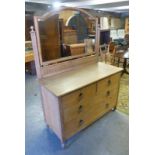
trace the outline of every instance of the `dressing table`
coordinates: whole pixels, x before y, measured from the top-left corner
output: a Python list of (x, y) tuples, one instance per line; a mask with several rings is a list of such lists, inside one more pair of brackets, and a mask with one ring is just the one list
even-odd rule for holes
[[(116, 109), (119, 87), (120, 76), (122, 69), (114, 66), (108, 65), (98, 61), (99, 45), (99, 28), (97, 19), (83, 9), (75, 8), (70, 8), (62, 8), (56, 11), (50, 12), (40, 17), (34, 17), (34, 29), (32, 28), (31, 32), (31, 36), (38, 79), (40, 86), (41, 95), (44, 115), (45, 121), (49, 128), (51, 128), (61, 141), (62, 147), (64, 147), (66, 141), (71, 137), (83, 129), (87, 127), (108, 112)], [(57, 57), (51, 60), (47, 57), (51, 47), (56, 50), (51, 50), (52, 52), (56, 52), (60, 54), (60, 43), (59, 38), (53, 38), (53, 30), (49, 28), (54, 26), (56, 30), (60, 29), (55, 27), (59, 26), (58, 21), (58, 14), (62, 11), (69, 10), (75, 11), (85, 15), (87, 18), (96, 22), (96, 30), (95, 47), (93, 52), (89, 53), (85, 52), (84, 54), (78, 53), (77, 55), (73, 55), (65, 57)], [(40, 27), (40, 22), (44, 22), (49, 26), (44, 26), (44, 33), (41, 37)], [(51, 40), (51, 45), (45, 44), (43, 38)], [(60, 36), (57, 30), (56, 35)], [(46, 57), (42, 57), (46, 55)]]

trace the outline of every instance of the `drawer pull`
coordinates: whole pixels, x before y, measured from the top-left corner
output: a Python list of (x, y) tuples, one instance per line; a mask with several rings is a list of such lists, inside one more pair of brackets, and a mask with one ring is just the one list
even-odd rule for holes
[(84, 122), (85, 121), (81, 120), (79, 122), (79, 126), (81, 126)]
[(107, 91), (106, 95), (107, 93), (107, 96), (110, 96), (110, 91)]
[(83, 106), (81, 104), (78, 109), (79, 114), (81, 111), (82, 113)]
[(108, 108), (109, 106), (108, 102), (105, 106), (105, 108)]
[(79, 100), (81, 100), (83, 96), (83, 93), (80, 93), (79, 96)]
[(108, 83), (109, 86), (111, 84), (111, 80), (109, 78)]

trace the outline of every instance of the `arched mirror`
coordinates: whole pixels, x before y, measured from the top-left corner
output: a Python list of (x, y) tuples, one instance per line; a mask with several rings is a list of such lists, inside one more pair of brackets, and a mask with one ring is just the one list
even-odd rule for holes
[(88, 55), (95, 54), (96, 48), (96, 33), (97, 35), (96, 28), (96, 18), (95, 18), (85, 11), (80, 9), (70, 8), (64, 8), (60, 10), (55, 12), (50, 12), (41, 17), (37, 17), (35, 21), (35, 24), (36, 34), (39, 44), (39, 49), (41, 65), (63, 61), (64, 61), (76, 58), (81, 57), (84, 55)]

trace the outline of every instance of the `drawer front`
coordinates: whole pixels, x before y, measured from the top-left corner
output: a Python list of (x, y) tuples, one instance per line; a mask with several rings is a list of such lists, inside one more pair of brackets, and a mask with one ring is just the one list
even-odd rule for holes
[(80, 102), (91, 101), (93, 96), (97, 95), (96, 94), (96, 83), (92, 84), (81, 89), (81, 97)]
[(106, 110), (106, 111), (111, 109), (115, 107), (117, 103), (118, 95), (118, 87), (115, 87), (115, 89), (113, 88), (109, 88), (105, 89), (102, 93), (98, 94), (97, 95), (95, 98), (95, 102), (96, 104), (102, 106), (100, 107)]
[(64, 109), (63, 114), (64, 114), (63, 119), (64, 117), (64, 123), (68, 122), (77, 118), (79, 118), (85, 116), (90, 109), (91, 105), (91, 103), (89, 102), (85, 103), (80, 103), (69, 108)]
[(95, 96), (96, 92), (96, 83), (95, 83), (74, 92), (64, 96), (65, 97), (62, 97), (61, 101), (63, 109), (63, 114), (64, 122), (67, 122), (72, 120), (85, 114), (89, 109), (92, 103), (92, 97)]
[(62, 97), (61, 98), (61, 102), (63, 109), (69, 108), (73, 108), (71, 107), (74, 106), (78, 104), (78, 103), (81, 99), (81, 95), (80, 90), (76, 90), (78, 91), (75, 91), (66, 95)]
[(93, 84), (92, 84), (81, 89), (75, 91), (62, 97), (61, 96), (61, 101), (63, 108), (64, 109), (68, 108), (72, 108), (72, 106), (75, 106), (81, 104), (86, 104), (92, 99), (90, 98), (96, 94), (96, 83), (95, 83)]
[(77, 118), (64, 124), (64, 135), (65, 139), (67, 139), (72, 136), (76, 133), (81, 130), (87, 126), (88, 126), (88, 123), (84, 116), (83, 117)]
[(103, 103), (99, 102), (101, 103), (93, 103), (90, 107), (88, 111), (86, 111), (81, 115), (79, 115), (72, 120), (67, 122), (65, 122), (64, 127), (64, 134), (66, 139), (70, 137), (76, 133), (83, 129), (92, 123), (103, 115), (108, 111), (110, 110), (108, 109), (107, 111), (106, 103), (102, 102)]
[(105, 91), (107, 89), (115, 89), (119, 86), (120, 74), (120, 73), (113, 75), (107, 78), (100, 80), (97, 84), (97, 93), (101, 93)]

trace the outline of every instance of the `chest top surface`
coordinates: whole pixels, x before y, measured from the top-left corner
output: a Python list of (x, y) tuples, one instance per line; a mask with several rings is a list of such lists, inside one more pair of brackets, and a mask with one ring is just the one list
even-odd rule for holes
[(70, 71), (53, 76), (44, 78), (39, 81), (41, 85), (48, 89), (51, 92), (56, 96), (59, 97), (64, 95), (81, 88), (97, 81), (105, 78), (111, 75), (118, 73), (122, 71), (122, 68), (120, 68), (102, 63), (103, 62), (99, 62), (97, 63), (85, 66), (75, 70)]

